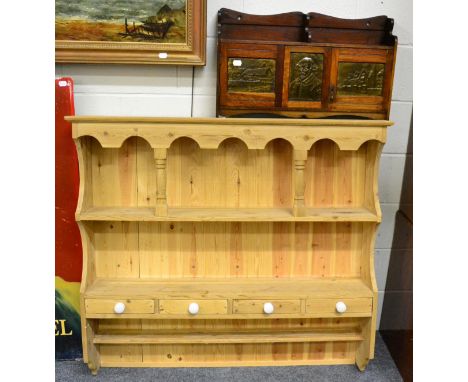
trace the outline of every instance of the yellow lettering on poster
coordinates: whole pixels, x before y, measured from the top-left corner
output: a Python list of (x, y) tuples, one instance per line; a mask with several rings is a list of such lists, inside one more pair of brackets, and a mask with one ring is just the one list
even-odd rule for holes
[[(55, 336), (68, 336), (73, 334), (73, 332), (71, 329), (68, 333), (66, 327), (66, 320), (64, 319), (60, 320), (55, 320)], [(57, 325), (59, 325), (59, 328), (57, 328)]]

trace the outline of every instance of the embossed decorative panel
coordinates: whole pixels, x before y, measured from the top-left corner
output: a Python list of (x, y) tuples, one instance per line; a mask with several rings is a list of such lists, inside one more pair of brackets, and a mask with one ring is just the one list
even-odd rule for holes
[(228, 91), (231, 92), (269, 93), (273, 93), (275, 90), (275, 71), (276, 69), (275, 60), (271, 59), (234, 58), (229, 58), (228, 63)]
[(297, 53), (291, 53), (290, 60), (289, 100), (308, 101), (320, 101), (322, 94), (323, 70), (323, 54)]
[(337, 94), (344, 96), (360, 96), (364, 95), (371, 96), (381, 96), (383, 88), (385, 66), (384, 64), (376, 63), (366, 63), (344, 62), (340, 62), (338, 66), (338, 71)]

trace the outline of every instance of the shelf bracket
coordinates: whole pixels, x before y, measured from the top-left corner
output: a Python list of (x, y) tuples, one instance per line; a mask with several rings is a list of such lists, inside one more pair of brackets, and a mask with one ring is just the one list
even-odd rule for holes
[(304, 172), (308, 154), (308, 150), (294, 150), (294, 176), (295, 180), (294, 185), (294, 201), (293, 210), (294, 216), (303, 216), (305, 213), (305, 202), (304, 204), (305, 185)]
[(156, 164), (157, 181), (156, 212), (155, 210), (156, 216), (167, 216), (167, 212), (168, 208), (167, 203), (166, 189), (167, 173), (166, 167), (167, 159), (167, 149), (156, 148), (154, 151), (154, 156)]
[[(360, 371), (364, 371), (366, 368), (371, 357), (371, 352), (374, 346), (371, 342), (372, 332), (376, 333), (375, 332), (375, 326), (372, 322), (374, 318), (368, 318), (361, 324), (362, 332), (364, 336), (364, 340), (359, 344), (356, 350), (355, 361), (357, 366)], [(376, 309), (373, 312), (374, 317), (376, 317)]]
[(87, 321), (86, 326), (87, 354), (88, 352), (88, 366), (91, 371), (92, 375), (96, 375), (100, 367), (100, 355), (98, 347), (94, 343), (95, 329), (97, 325), (86, 320)]

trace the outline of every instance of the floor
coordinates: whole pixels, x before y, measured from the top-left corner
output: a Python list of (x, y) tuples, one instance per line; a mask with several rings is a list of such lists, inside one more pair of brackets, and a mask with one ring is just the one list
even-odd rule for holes
[(103, 381), (122, 382), (141, 381), (163, 382), (214, 382), (221, 381), (238, 382), (245, 381), (266, 382), (293, 381), (316, 382), (398, 382), (403, 381), (393, 360), (382, 338), (377, 334), (375, 354), (375, 359), (370, 362), (365, 372), (361, 373), (354, 365), (330, 366), (265, 367), (229, 368), (104, 368), (100, 369), (97, 376), (93, 377), (85, 364), (81, 361), (55, 361), (56, 381), (71, 381), (75, 382), (88, 381), (99, 382)]

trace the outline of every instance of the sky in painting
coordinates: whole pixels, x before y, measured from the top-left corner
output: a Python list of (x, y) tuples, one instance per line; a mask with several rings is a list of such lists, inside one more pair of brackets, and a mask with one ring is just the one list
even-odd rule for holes
[(56, 18), (65, 19), (83, 19), (101, 21), (120, 21), (126, 17), (135, 20), (144, 20), (150, 16), (156, 15), (159, 9), (165, 4), (174, 9), (179, 9), (185, 6), (186, 0), (72, 0), (55, 0), (56, 7), (55, 10)]

